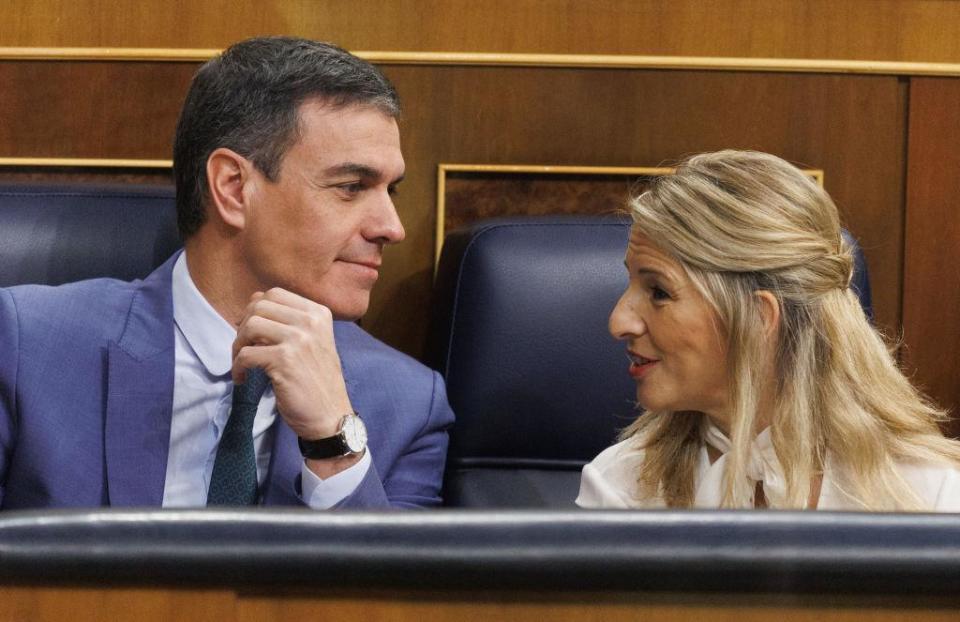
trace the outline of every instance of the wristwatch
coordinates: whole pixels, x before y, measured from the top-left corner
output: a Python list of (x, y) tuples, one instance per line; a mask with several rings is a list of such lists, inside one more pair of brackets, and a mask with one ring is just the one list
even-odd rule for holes
[(304, 458), (316, 460), (334, 458), (362, 453), (367, 446), (367, 432), (364, 424), (358, 413), (354, 412), (344, 416), (341, 420), (338, 433), (330, 437), (313, 440), (308, 440), (298, 437), (299, 448)]

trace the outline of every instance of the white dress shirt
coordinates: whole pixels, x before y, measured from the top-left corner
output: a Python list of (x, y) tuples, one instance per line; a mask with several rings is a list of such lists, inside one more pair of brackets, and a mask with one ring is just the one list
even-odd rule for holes
[[(630, 438), (610, 447), (602, 452), (582, 470), (580, 493), (575, 502), (583, 508), (666, 508), (665, 500), (659, 496), (652, 498), (639, 497), (638, 479), (644, 456), (643, 449), (637, 447), (635, 439)], [(946, 466), (898, 464), (899, 474), (928, 509), (940, 512), (960, 512), (960, 470)], [(723, 475), (731, 443), (720, 429), (708, 422), (702, 428), (703, 443), (699, 453), (694, 485), (695, 489), (694, 508), (719, 508), (723, 491)], [(738, 507), (754, 507), (755, 482), (763, 482), (764, 495), (770, 508), (783, 507), (786, 491), (785, 479), (767, 427), (753, 442), (747, 467), (749, 485), (742, 488), (751, 497), (738, 500)], [(862, 510), (859, 506), (844, 493), (837, 480), (836, 470), (828, 455), (817, 510)], [(721, 453), (721, 457), (711, 464), (706, 445), (711, 445)]]
[[(193, 507), (206, 505), (208, 489), (218, 446), (232, 405), (232, 346), (237, 331), (206, 301), (190, 277), (184, 251), (175, 262), (172, 286), (175, 332), (175, 370), (171, 434), (162, 507)], [(360, 461), (330, 478), (321, 479), (302, 463), (302, 500), (313, 509), (326, 509), (334, 506), (356, 489), (369, 469), (371, 459), (369, 447)], [(254, 421), (253, 434), (258, 483), (262, 486), (268, 470), (273, 443), (276, 399), (271, 387), (261, 398)]]

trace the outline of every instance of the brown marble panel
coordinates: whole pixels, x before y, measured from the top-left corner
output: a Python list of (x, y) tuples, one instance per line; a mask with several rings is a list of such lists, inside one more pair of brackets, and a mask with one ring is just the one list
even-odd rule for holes
[(173, 186), (172, 173), (169, 169), (150, 170), (123, 168), (59, 167), (40, 167), (0, 166), (0, 183), (32, 183), (98, 184), (141, 185)]
[(588, 214), (601, 215), (623, 213), (630, 193), (639, 189), (645, 179), (624, 175), (554, 174), (520, 173), (492, 173), (450, 172), (446, 179), (444, 230), (448, 232), (485, 218), (526, 215), (567, 214)]

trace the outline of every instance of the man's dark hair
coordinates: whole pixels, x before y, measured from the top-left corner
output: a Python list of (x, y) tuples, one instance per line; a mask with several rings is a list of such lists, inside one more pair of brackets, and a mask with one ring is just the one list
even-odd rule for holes
[(369, 105), (394, 118), (400, 115), (400, 103), (394, 87), (379, 70), (369, 63), (334, 45), (290, 37), (252, 38), (235, 44), (202, 66), (193, 78), (177, 125), (173, 155), (178, 227), (181, 237), (185, 240), (197, 231), (206, 219), (205, 207), (207, 192), (206, 162), (216, 148), (228, 148), (249, 159), (268, 180), (276, 181), (284, 154), (299, 138), (299, 108), (304, 101), (318, 97), (330, 106)]

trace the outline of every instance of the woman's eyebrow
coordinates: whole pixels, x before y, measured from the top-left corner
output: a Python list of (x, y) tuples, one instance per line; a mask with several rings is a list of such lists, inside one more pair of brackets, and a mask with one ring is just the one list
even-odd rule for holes
[[(658, 270), (651, 268), (638, 268), (635, 272), (641, 275), (647, 275), (658, 276), (665, 279), (672, 280), (670, 275)], [(623, 263), (627, 271), (631, 271), (630, 267), (627, 261), (625, 259)]]

